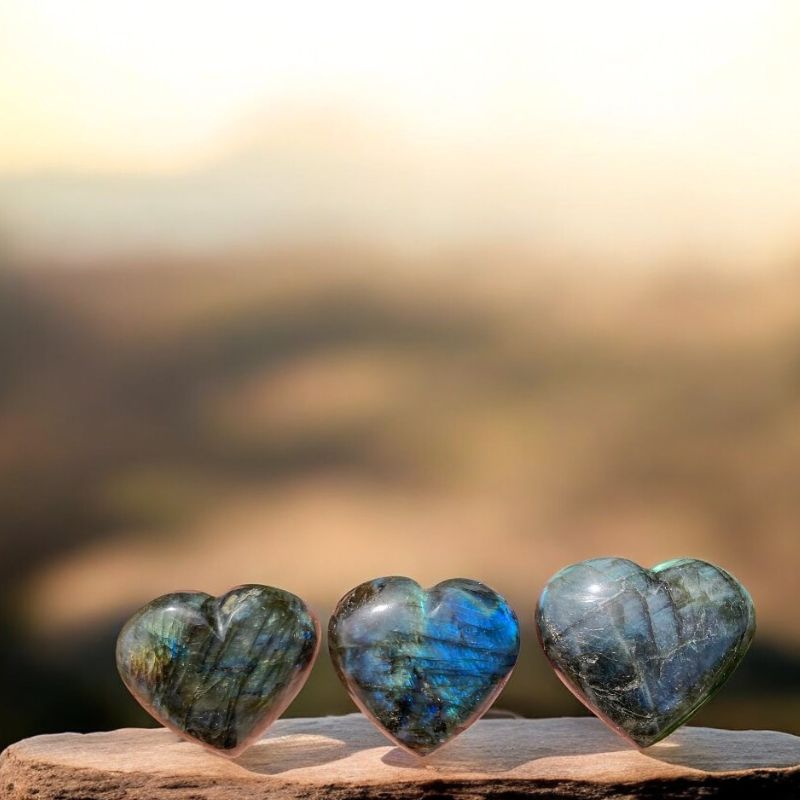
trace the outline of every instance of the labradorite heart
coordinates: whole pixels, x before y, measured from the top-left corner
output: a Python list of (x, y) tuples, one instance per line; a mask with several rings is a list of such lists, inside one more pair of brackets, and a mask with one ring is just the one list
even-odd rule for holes
[(341, 599), (329, 623), (329, 648), (334, 665), (355, 703), (382, 728), (393, 742), (420, 756), (429, 754), (469, 726), (485, 712), (502, 689), (515, 664), (519, 648), (519, 629), (515, 614), (502, 597), (480, 582), (462, 579), (447, 580), (427, 591), (406, 577), (386, 577), (363, 583)]
[(317, 621), (300, 598), (277, 588), (255, 585), (240, 586), (217, 598), (198, 592), (182, 592), (161, 596), (138, 611), (124, 626), (117, 641), (117, 667), (124, 683), (146, 710), (161, 723), (179, 733), (228, 756), (238, 755), (282, 713), (305, 682), (314, 660), (319, 637)]
[(755, 613), (749, 594), (729, 573), (711, 564), (691, 558), (669, 561), (647, 570), (626, 559), (600, 558), (571, 565), (555, 575), (542, 592), (536, 615), (540, 643), (560, 678), (586, 706), (626, 738), (642, 748), (655, 743), (679, 727), (720, 688), (744, 656), (755, 631)]

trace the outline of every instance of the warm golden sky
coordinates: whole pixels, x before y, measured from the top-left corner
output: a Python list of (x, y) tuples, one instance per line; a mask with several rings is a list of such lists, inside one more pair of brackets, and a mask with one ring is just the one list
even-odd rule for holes
[[(382, 200), (402, 217), (425, 194), (427, 231), (444, 215), (456, 230), (477, 216), (495, 220), (499, 235), (524, 238), (531, 226), (575, 243), (614, 249), (622, 238), (630, 252), (687, 247), (712, 253), (721, 238), (729, 250), (757, 261), (790, 246), (800, 209), (800, 3), (757, 0), (717, 2), (404, 2), (303, 3), (74, 0), (5, 0), (0, 7), (0, 175), (65, 170), (81, 173), (170, 174), (201, 169), (233, 153), (264, 133), (270, 157), (278, 162), (311, 161), (331, 179), (291, 189), (329, 195), (329, 203), (370, 207), (372, 191), (337, 186), (337, 165), (384, 194), (386, 180), (402, 187)], [(315, 109), (308, 136), (269, 138), (271, 121), (290, 117), (296, 109)], [(359, 133), (330, 132), (338, 141), (328, 146), (325, 115), (356, 120)], [(0, 209), (14, 221), (15, 207)]]

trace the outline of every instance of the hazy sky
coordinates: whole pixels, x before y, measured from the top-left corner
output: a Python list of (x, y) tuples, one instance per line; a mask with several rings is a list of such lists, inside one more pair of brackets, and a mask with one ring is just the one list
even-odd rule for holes
[[(800, 2), (504, 2), (307, 3), (74, 0), (5, 0), (0, 7), (0, 176), (53, 172), (158, 175), (201, 171), (262, 139), (261, 152), (279, 164), (311, 158), (328, 180), (305, 183), (296, 190), (324, 194), (332, 207), (342, 200), (358, 215), (377, 189), (401, 219), (422, 195), (430, 214), (447, 217), (449, 236), (482, 214), (506, 237), (551, 236), (580, 246), (650, 254), (685, 247), (759, 262), (800, 243), (796, 230), (800, 207)], [(25, 212), (6, 199), (0, 211), (23, 226), (43, 214), (29, 196)], [(271, 125), (284, 126), (296, 111), (298, 138), (271, 135)], [(358, 176), (362, 191), (335, 183), (341, 173)], [(327, 131), (327, 117), (341, 122), (336, 131)], [(385, 181), (401, 186), (386, 195)]]

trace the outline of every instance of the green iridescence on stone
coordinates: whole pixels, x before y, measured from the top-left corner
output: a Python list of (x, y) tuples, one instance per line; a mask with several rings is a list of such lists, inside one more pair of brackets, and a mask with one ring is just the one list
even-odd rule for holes
[(724, 683), (745, 655), (755, 632), (755, 611), (749, 594), (729, 573), (711, 564), (693, 559), (672, 560), (647, 570), (623, 558), (601, 558), (570, 565), (554, 576), (542, 592), (536, 615), (539, 637), (547, 656), (561, 678), (582, 702), (615, 730), (640, 747), (653, 745), (687, 721)]
[(117, 666), (123, 681), (137, 700), (162, 724), (227, 756), (239, 755), (282, 712), (298, 692), (309, 673), (317, 651), (318, 624), (301, 599), (280, 589), (247, 584), (216, 598), (200, 592), (181, 592), (162, 596), (143, 607), (124, 626), (117, 640)]
[(501, 596), (480, 582), (462, 579), (447, 580), (427, 591), (408, 578), (390, 577), (369, 581), (355, 588), (340, 601), (329, 623), (329, 644), (331, 656), (338, 673), (357, 705), (396, 743), (419, 756), (429, 754), (461, 732), (481, 716), (498, 695), (515, 665), (519, 648), (519, 629), (516, 615)]

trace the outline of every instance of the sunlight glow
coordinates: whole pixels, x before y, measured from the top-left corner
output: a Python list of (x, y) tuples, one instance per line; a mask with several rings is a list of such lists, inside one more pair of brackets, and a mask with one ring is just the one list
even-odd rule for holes
[[(8, 0), (0, 11), (0, 175), (66, 170), (82, 174), (179, 174), (236, 158), (271, 159), (270, 187), (285, 167), (293, 170), (278, 187), (305, 221), (323, 217), (337, 231), (346, 212), (373, 231), (411, 214), (420, 236), (443, 237), (443, 225), (471, 232), (477, 223), (498, 238), (559, 236), (572, 245), (654, 253), (666, 241), (700, 251), (717, 249), (724, 238), (729, 252), (759, 260), (793, 239), (800, 207), (795, 177), (800, 169), (800, 106), (796, 96), (800, 69), (800, 4), (756, 0), (656, 3), (621, 0), (610, 2), (411, 2), (398, 5), (354, 1), (338, 3), (203, 2), (148, 0), (134, 3), (93, 0)], [(24, 233), (28, 218), (58, 218), (39, 208), (12, 214), (12, 222)], [(245, 185), (231, 194), (252, 210)], [(72, 220), (69, 228), (80, 235), (82, 220)], [(221, 220), (219, 209), (208, 208), (208, 217)]]
[[(202, 156), (253, 110), (274, 107), (302, 98), (338, 102), (384, 114), (416, 130), (435, 135), (490, 138), (548, 127), (552, 137), (553, 123), (628, 136), (645, 133), (678, 140), (695, 135), (697, 126), (726, 117), (745, 97), (760, 113), (790, 87), (775, 83), (774, 69), (800, 66), (796, 34), (800, 13), (795, 5), (757, 2), (593, 3), (408, 3), (401, 6), (365, 2), (285, 4), (232, 0), (226, 3), (145, 0), (141, 3), (43, 0), (35, 4), (11, 0), (0, 14), (0, 100), (12, 125), (3, 125), (0, 167), (10, 168), (53, 164), (169, 167)], [(775, 35), (786, 45), (775, 48)]]

